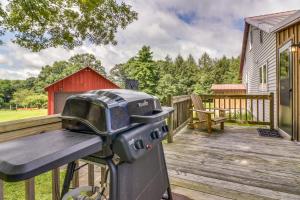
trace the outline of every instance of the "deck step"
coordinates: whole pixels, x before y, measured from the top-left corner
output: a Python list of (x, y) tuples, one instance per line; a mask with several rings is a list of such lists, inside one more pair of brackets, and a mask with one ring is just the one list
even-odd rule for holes
[[(216, 178), (210, 178), (192, 174), (184, 173), (180, 173), (174, 170), (169, 170), (170, 179), (173, 187), (187, 188), (187, 189), (200, 192), (206, 194), (212, 195), (216, 197), (227, 199), (248, 200), (272, 200), (276, 199), (285, 200), (300, 200), (300, 195), (291, 194), (282, 192), (275, 191), (268, 189), (245, 185), (237, 183), (215, 179)], [(203, 199), (199, 195), (199, 198), (189, 197), (197, 200)], [(219, 199), (217, 198), (210, 198), (213, 199)]]

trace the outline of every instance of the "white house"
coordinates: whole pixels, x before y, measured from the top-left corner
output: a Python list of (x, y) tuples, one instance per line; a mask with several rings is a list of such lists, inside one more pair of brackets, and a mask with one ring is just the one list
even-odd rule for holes
[[(280, 128), (280, 115), (278, 111), (281, 109), (278, 95), (280, 92), (278, 88), (279, 86), (278, 69), (277, 54), (280, 50), (277, 48), (278, 42), (278, 32), (283, 28), (299, 23), (300, 15), (299, 9), (294, 11), (289, 11), (245, 18), (245, 26), (242, 47), (240, 70), (240, 76), (244, 85), (245, 85), (248, 94), (261, 94), (273, 92), (275, 97), (275, 103), (274, 107), (275, 111), (275, 128)], [(292, 35), (300, 34), (300, 32), (296, 32)], [(288, 135), (292, 135), (292, 133), (288, 131)], [(263, 108), (259, 105), (259, 109)], [(253, 116), (257, 118), (261, 116)], [(265, 107), (269, 109), (269, 106)]]

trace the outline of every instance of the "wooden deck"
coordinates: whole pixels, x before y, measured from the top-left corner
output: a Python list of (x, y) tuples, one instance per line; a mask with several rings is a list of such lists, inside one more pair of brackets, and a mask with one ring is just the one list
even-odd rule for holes
[[(243, 127), (229, 127), (227, 126), (224, 133), (215, 131), (211, 136), (204, 132), (185, 128), (178, 133), (174, 138), (174, 143), (164, 145), (168, 169), (171, 181), (173, 192), (184, 195), (195, 200), (226, 200), (230, 199), (247, 200), (265, 199), (300, 200), (300, 144), (295, 143), (287, 140), (276, 138), (268, 138), (259, 136), (255, 128)], [(81, 185), (87, 184), (87, 169), (80, 171), (80, 181)], [(100, 168), (95, 166), (95, 182), (100, 182)]]
[(268, 138), (259, 136), (255, 128), (243, 127), (226, 127), (225, 133), (215, 132), (211, 135), (198, 131), (185, 128), (174, 137), (174, 143), (165, 145), (165, 151), (169, 173), (174, 192), (184, 194), (195, 200), (242, 199), (300, 199), (300, 144), (295, 143), (287, 140), (276, 138)]

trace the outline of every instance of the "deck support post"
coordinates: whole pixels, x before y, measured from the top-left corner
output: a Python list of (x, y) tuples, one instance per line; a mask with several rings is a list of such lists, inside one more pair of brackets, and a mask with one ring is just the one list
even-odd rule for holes
[(0, 200), (4, 200), (4, 195), (3, 188), (4, 190), (4, 185), (2, 180), (0, 180)]
[[(72, 187), (75, 188), (79, 187), (79, 170), (75, 170), (72, 182)], [(79, 166), (79, 161), (77, 161), (79, 160), (75, 161), (76, 165), (75, 169), (76, 168), (80, 167)]]
[(61, 169), (57, 168), (53, 170), (52, 171), (52, 200), (60, 200), (60, 170)]
[[(88, 164), (88, 184), (89, 186), (93, 186), (95, 185), (94, 181), (95, 183), (94, 178), (94, 165), (92, 164)], [(93, 195), (92, 193), (88, 193), (89, 196)]]
[[(167, 138), (168, 143), (173, 143), (173, 114), (170, 114), (170, 115), (167, 120), (167, 123), (169, 128), (169, 132)], [(173, 107), (172, 97), (170, 94), (167, 99), (167, 105), (171, 107)]]
[(35, 187), (34, 178), (31, 178), (25, 181), (25, 199), (28, 200), (35, 200)]

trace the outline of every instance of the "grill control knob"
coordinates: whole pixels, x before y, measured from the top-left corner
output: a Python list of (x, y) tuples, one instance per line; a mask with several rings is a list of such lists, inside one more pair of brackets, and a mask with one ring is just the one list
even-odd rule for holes
[(137, 149), (144, 149), (144, 145), (143, 140), (136, 140), (134, 144), (134, 147)]
[(150, 136), (152, 140), (159, 139), (160, 136), (158, 131), (154, 131), (152, 132), (151, 132)]

